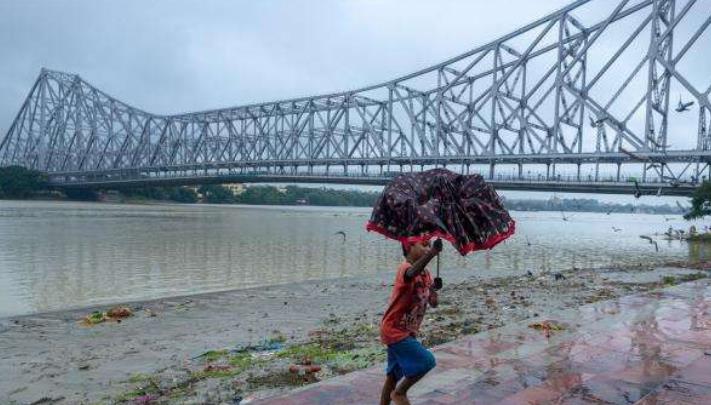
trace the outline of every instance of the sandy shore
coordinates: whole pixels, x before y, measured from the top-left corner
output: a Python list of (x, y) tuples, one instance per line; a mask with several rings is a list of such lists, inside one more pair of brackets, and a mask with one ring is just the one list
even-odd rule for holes
[[(284, 391), (300, 385), (382, 362), (385, 354), (378, 342), (378, 321), (386, 305), (391, 286), (378, 279), (351, 279), (313, 282), (131, 303), (135, 315), (119, 323), (111, 321), (88, 327), (78, 321), (100, 307), (0, 319), (0, 403), (19, 404), (192, 403), (238, 404)], [(573, 269), (561, 273), (564, 279), (557, 279), (551, 273), (482, 280), (475, 276), (450, 284), (445, 281), (440, 308), (429, 310), (421, 336), (425, 345), (434, 345), (514, 321), (545, 316), (553, 311), (706, 276), (705, 264), (673, 263), (662, 267), (635, 267), (589, 270)], [(289, 372), (289, 366), (305, 362), (319, 365), (321, 372), (305, 375)]]

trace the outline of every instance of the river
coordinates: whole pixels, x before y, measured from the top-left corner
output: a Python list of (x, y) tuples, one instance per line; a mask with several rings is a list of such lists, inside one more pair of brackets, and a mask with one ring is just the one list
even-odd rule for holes
[[(363, 229), (370, 210), (365, 208), (186, 205), (130, 205), (93, 203), (26, 201), (0, 201), (0, 317), (110, 303), (284, 283), (347, 277), (367, 277), (378, 283), (391, 281), (393, 271), (401, 257), (399, 245)], [(442, 255), (442, 272), (446, 282), (467, 277), (486, 277), (563, 269), (605, 266), (611, 264), (657, 263), (670, 260), (707, 257), (711, 250), (704, 245), (659, 240), (659, 252), (639, 235), (665, 231), (670, 226), (687, 229), (690, 224), (679, 217), (625, 213), (570, 213), (567, 222), (557, 212), (512, 212), (517, 224), (517, 235), (493, 250), (461, 257), (449, 246)]]

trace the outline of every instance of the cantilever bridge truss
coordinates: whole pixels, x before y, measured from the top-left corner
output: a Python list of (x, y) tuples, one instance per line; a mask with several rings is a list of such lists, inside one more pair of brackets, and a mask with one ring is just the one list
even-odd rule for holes
[(113, 182), (139, 183), (164, 179), (201, 179), (213, 176), (247, 175), (285, 178), (292, 176), (362, 178), (436, 166), (485, 172), (491, 179), (504, 173), (511, 182), (532, 181), (531, 167), (541, 182), (560, 182), (562, 172), (567, 180), (623, 183), (632, 166), (635, 180), (666, 187), (696, 184), (711, 171), (711, 56), (711, 0), (580, 0), (501, 38), (439, 64), (375, 86), (331, 94), (176, 115), (155, 115), (121, 102), (75, 75), (43, 69), (0, 145), (0, 165), (21, 165), (45, 171), (56, 184), (109, 184)]

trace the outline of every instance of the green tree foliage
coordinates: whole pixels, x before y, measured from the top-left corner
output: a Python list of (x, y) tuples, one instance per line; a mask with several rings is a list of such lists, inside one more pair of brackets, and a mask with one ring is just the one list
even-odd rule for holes
[(169, 200), (182, 203), (196, 203), (198, 200), (198, 196), (196, 192), (191, 188), (180, 187), (176, 187), (172, 189), (169, 195)]
[(210, 203), (219, 204), (226, 204), (235, 203), (236, 201), (235, 195), (227, 188), (221, 185), (204, 185), (199, 188), (198, 192), (204, 196), (206, 202)]
[(173, 201), (183, 203), (196, 203), (198, 200), (197, 193), (192, 189), (184, 187), (140, 187), (120, 190), (125, 197), (161, 201)]
[(237, 196), (236, 202), (245, 204), (266, 205), (292, 205), (305, 204), (319, 206), (372, 206), (380, 193), (374, 192), (367, 192), (352, 190), (336, 190), (324, 188), (307, 188), (295, 186), (288, 186), (282, 190), (272, 186), (254, 186), (246, 188), (243, 193)]
[(711, 214), (711, 182), (704, 181), (701, 186), (696, 189), (692, 195), (691, 204), (691, 210), (683, 216), (685, 219), (690, 220), (700, 218)]
[(42, 191), (46, 191), (47, 187), (47, 181), (45, 177), (42, 173), (19, 166), (9, 166), (0, 168), (0, 197), (5, 198), (25, 198), (29, 197), (33, 194)]
[(93, 190), (81, 188), (72, 188), (64, 190), (64, 193), (68, 199), (72, 200), (85, 201), (97, 201), (99, 196), (97, 192)]

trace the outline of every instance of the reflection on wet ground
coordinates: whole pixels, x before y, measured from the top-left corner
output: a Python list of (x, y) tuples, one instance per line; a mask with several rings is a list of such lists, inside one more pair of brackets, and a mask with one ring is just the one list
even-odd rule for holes
[[(669, 404), (711, 404), (711, 281), (703, 280), (639, 295), (634, 295), (588, 305), (572, 310), (558, 312), (546, 317), (565, 324), (566, 329), (546, 337), (543, 332), (527, 327), (531, 320), (474, 335), (434, 348), (437, 364), (436, 369), (410, 391), (412, 404)], [(265, 400), (262, 404), (346, 404), (377, 403), (384, 375), (382, 367), (375, 367), (307, 387), (282, 397)]]

